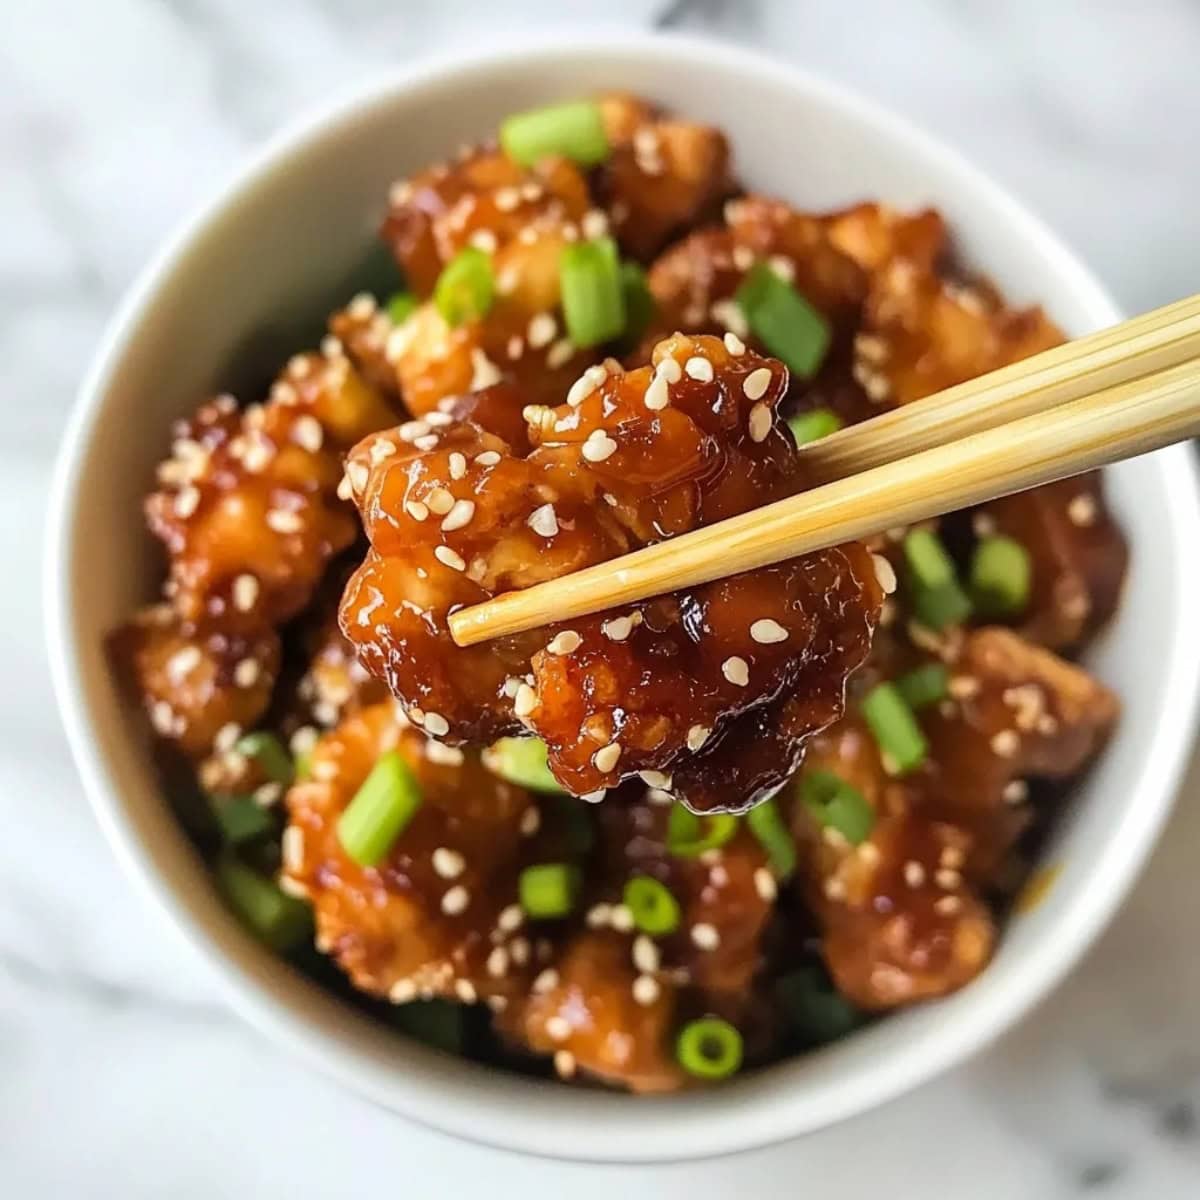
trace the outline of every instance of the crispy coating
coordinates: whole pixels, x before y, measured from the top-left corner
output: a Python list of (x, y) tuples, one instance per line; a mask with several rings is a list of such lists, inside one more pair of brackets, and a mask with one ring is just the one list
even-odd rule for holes
[[(666, 771), (688, 762), (679, 791), (689, 802), (739, 808), (777, 788), (794, 765), (804, 738), (839, 714), (845, 676), (865, 657), (881, 596), (870, 555), (860, 546), (842, 547), (657, 601), (465, 650), (453, 646), (445, 624), (450, 609), (511, 588), (528, 586), (783, 496), (796, 487), (794, 445), (774, 413), (788, 378), (783, 366), (712, 338), (677, 337), (656, 348), (652, 367), (624, 373), (615, 362), (589, 370), (558, 409), (526, 409), (534, 451), (515, 458), (505, 443), (472, 425), (415, 423), (357, 446), (346, 469), (373, 548), (346, 590), (341, 624), (370, 670), (384, 678), (418, 723), (434, 734), (479, 742), (529, 727), (548, 741), (554, 773), (576, 795), (599, 791), (645, 770)], [(743, 791), (729, 790), (743, 779), (735, 769), (713, 776), (723, 724), (785, 698), (792, 699), (785, 751)]]
[(795, 805), (794, 816), (809, 862), (809, 896), (823, 928), (823, 953), (839, 990), (864, 1009), (882, 1009), (954, 991), (975, 976), (990, 956), (995, 938), (994, 922), (980, 893), (1000, 881), (1008, 850), (1030, 819), (1025, 778), (1066, 778), (1078, 771), (1103, 743), (1117, 716), (1116, 698), (1083, 670), (1005, 629), (987, 627), (967, 635), (954, 662), (950, 701), (921, 716), (930, 751), (924, 764), (905, 778), (888, 776), (873, 738), (857, 716), (850, 716), (812, 741), (805, 769), (829, 769), (854, 786), (873, 808), (877, 821), (868, 839), (856, 848), (826, 829), (823, 836), (802, 804)]
[[(531, 960), (511, 953), (518, 929), (501, 920), (501, 912), (516, 902), (516, 878), (525, 856), (537, 853), (521, 832), (521, 819), (532, 803), (529, 794), (484, 770), (477, 753), (444, 746), (398, 720), (393, 704), (387, 701), (354, 714), (318, 742), (312, 753), (308, 780), (293, 785), (286, 798), (290, 822), (284, 838), (284, 886), (312, 899), (319, 947), (332, 956), (360, 990), (401, 1003), (419, 997), (444, 996), (467, 1001), (513, 995), (527, 985)], [(424, 801), (385, 860), (376, 867), (362, 868), (345, 854), (338, 837), (337, 821), (382, 753), (397, 749), (416, 776)], [(502, 957), (492, 951), (503, 949), (504, 971), (494, 969)]]

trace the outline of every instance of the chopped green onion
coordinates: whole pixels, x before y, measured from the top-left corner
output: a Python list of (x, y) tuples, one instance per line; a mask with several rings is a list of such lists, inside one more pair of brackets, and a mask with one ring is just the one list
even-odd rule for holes
[(896, 680), (896, 687), (906, 704), (915, 711), (932, 705), (948, 697), (949, 693), (949, 672), (947, 667), (940, 663), (926, 663)]
[(255, 760), (271, 780), (285, 784), (289, 783), (293, 780), (294, 770), (292, 759), (278, 737), (272, 733), (264, 731), (257, 731), (245, 735), (234, 744), (234, 751)]
[(669, 853), (679, 857), (697, 857), (708, 850), (722, 847), (736, 834), (739, 819), (733, 814), (713, 814), (702, 817), (698, 816), (679, 803), (671, 808), (668, 820), (667, 847)]
[(798, 446), (807, 444), (821, 439), (843, 428), (843, 423), (836, 413), (827, 408), (818, 408), (794, 416), (788, 420), (788, 425)]
[(560, 257), (560, 284), (565, 322), (570, 339), (577, 347), (590, 347), (616, 338), (624, 330), (626, 322), (625, 300), (616, 244), (612, 238), (602, 237), (590, 241), (571, 244), (564, 248)]
[(396, 840), (411, 821), (421, 805), (422, 799), (414, 773), (398, 751), (390, 751), (381, 756), (338, 820), (337, 831), (342, 847), (355, 862), (367, 867), (375, 866), (386, 857)]
[(974, 598), (981, 611), (991, 616), (1012, 616), (1021, 612), (1028, 604), (1031, 589), (1032, 563), (1028, 550), (1019, 542), (1011, 538), (997, 535), (983, 538), (974, 549), (970, 569), (970, 587)]
[(735, 301), (744, 315), (751, 330), (771, 354), (780, 359), (801, 378), (811, 378), (822, 364), (831, 340), (830, 326), (825, 317), (803, 296), (765, 263), (758, 263), (748, 274), (735, 295)]
[(295, 780), (301, 782), (308, 780), (310, 774), (312, 762), (312, 751), (310, 750), (297, 755), (295, 759)]
[(585, 166), (593, 166), (608, 158), (610, 151), (600, 107), (592, 101), (572, 101), (547, 106), (511, 115), (500, 126), (500, 142), (506, 154), (521, 166), (532, 167), (545, 157), (562, 156)]
[(494, 282), (490, 259), (486, 252), (473, 245), (464, 248), (444, 267), (435, 284), (434, 301), (440, 315), (452, 327), (484, 316), (491, 307), (494, 297)]
[(416, 297), (412, 293), (401, 291), (392, 295), (387, 302), (386, 309), (388, 315), (392, 322), (397, 325), (403, 324), (416, 309), (419, 303)]
[(464, 1016), (461, 1006), (445, 1000), (434, 999), (425, 1001), (415, 1001), (400, 1005), (392, 1010), (391, 1018), (404, 1033), (418, 1041), (448, 1053), (462, 1054), (464, 1038)]
[(229, 905), (252, 932), (275, 951), (284, 952), (293, 948), (306, 938), (311, 930), (312, 916), (309, 906), (299, 899), (285, 894), (270, 880), (262, 876), (229, 854), (225, 854), (216, 862), (215, 873), (218, 884)]
[(551, 793), (563, 793), (564, 789), (560, 786), (548, 767), (548, 757), (546, 744), (542, 739), (534, 737), (511, 737), (500, 739), (491, 745), (484, 755), (484, 764), (490, 771), (517, 785), (537, 791)]
[(631, 910), (635, 926), (644, 933), (656, 936), (670, 934), (678, 927), (680, 918), (680, 906), (673, 894), (663, 883), (649, 876), (635, 875), (626, 883), (623, 893), (624, 904)]
[(699, 1078), (716, 1080), (727, 1077), (737, 1071), (743, 1059), (743, 1042), (739, 1031), (729, 1022), (714, 1016), (707, 1016), (687, 1023), (678, 1034), (676, 1045), (676, 1056), (681, 1066), (689, 1073)]
[(532, 918), (556, 918), (568, 915), (574, 906), (581, 883), (581, 873), (577, 867), (567, 863), (547, 863), (528, 867), (521, 871), (518, 880), (518, 891), (520, 906)]
[(895, 685), (886, 682), (878, 685), (865, 696), (862, 702), (863, 714), (885, 759), (885, 767), (897, 774), (906, 774), (922, 764), (927, 755), (928, 745), (912, 712)]
[(656, 312), (656, 302), (648, 286), (646, 273), (640, 265), (631, 261), (623, 261), (620, 267), (620, 278), (625, 310), (625, 322), (622, 337), (624, 344), (636, 343), (649, 326)]
[(857, 845), (866, 840), (875, 824), (875, 813), (861, 792), (833, 772), (815, 768), (802, 774), (800, 782), (800, 796), (807, 809), (821, 826), (836, 829), (850, 844)]
[(774, 801), (768, 799), (746, 813), (746, 823), (767, 854), (774, 874), (781, 879), (787, 878), (796, 867), (797, 855), (794, 841)]
[(862, 1018), (858, 1011), (836, 991), (825, 972), (814, 966), (795, 970), (779, 978), (775, 985), (777, 995), (794, 1028), (806, 1045), (813, 1046), (827, 1043), (847, 1034), (861, 1023)]
[(249, 796), (214, 796), (212, 800), (213, 811), (223, 838), (229, 844), (236, 844), (253, 839), (271, 830), (275, 823), (270, 813)]
[(948, 625), (962, 623), (970, 613), (970, 600), (959, 584), (954, 563), (937, 535), (928, 529), (916, 529), (907, 534), (904, 541), (904, 551), (911, 583), (914, 591), (913, 606), (918, 620), (930, 629), (939, 630)]

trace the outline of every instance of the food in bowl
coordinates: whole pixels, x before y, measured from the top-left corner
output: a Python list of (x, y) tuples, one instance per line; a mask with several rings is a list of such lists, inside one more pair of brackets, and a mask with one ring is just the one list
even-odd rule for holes
[(170, 559), (162, 598), (113, 637), (163, 744), (167, 789), (234, 908), (258, 935), (346, 997), (426, 1040), (511, 1068), (653, 1092), (706, 1083), (827, 1041), (882, 1013), (959, 989), (984, 969), (1038, 833), (1116, 722), (1116, 698), (1072, 660), (1115, 609), (1126, 553), (1096, 474), (667, 597), (467, 650), (449, 641), (447, 612), (750, 508), (804, 487), (803, 442), (1054, 344), (1061, 336), (1039, 309), (1015, 311), (952, 258), (941, 217), (869, 204), (819, 215), (737, 189), (724, 136), (621, 95), (510, 117), (497, 144), (473, 148), (392, 187), (382, 228), (405, 283), (385, 305), (363, 294), (334, 314), (321, 350), (292, 357), (261, 404), (216, 397), (180, 426), (145, 510)]

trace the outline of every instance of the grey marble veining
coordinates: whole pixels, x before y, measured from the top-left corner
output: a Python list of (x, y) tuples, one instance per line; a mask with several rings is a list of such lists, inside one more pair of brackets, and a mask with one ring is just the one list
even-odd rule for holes
[(0, 19), (0, 420), (3, 426), (0, 538), (10, 582), (0, 596), (0, 978), (0, 1195), (98, 1197), (346, 1196), (389, 1181), (425, 1194), (525, 1196), (554, 1189), (576, 1196), (791, 1196), (818, 1188), (824, 1200), (873, 1196), (1048, 1200), (1091, 1194), (1117, 1200), (1183, 1200), (1200, 1194), (1200, 965), (1194, 923), (1200, 908), (1200, 767), (1186, 785), (1177, 813), (1146, 875), (1110, 930), (1064, 987), (987, 1054), (912, 1095), (805, 1141), (711, 1164), (638, 1171), (554, 1166), (464, 1146), (403, 1123), (314, 1076), (253, 1033), (226, 1009), (207, 972), (124, 882), (83, 803), (53, 711), (39, 629), (39, 532), (51, 459), (78, 378), (118, 297), (162, 237), (257, 143), (292, 115), (371, 70), (421, 54), (581, 25), (686, 29), (757, 46), (840, 80), (930, 127), (1024, 197), (1071, 240), (1132, 310), (1195, 291), (1200, 272), (1195, 196), (1200, 195), (1200, 7), (1189, 0), (918, 0), (902, 5), (882, 0), (608, 0), (601, 4), (516, 0), (504, 5), (394, 0), (47, 0), (6, 6)]

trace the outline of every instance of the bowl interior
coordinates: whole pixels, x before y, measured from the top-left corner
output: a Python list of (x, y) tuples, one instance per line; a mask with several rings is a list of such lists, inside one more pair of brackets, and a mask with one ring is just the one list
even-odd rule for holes
[(1182, 449), (1125, 464), (1111, 473), (1113, 499), (1135, 547), (1129, 588), (1119, 619), (1090, 655), (1093, 667), (1122, 695), (1126, 715), (1114, 744), (1082, 786), (1046, 851), (1060, 873), (1044, 902), (1012, 922), (995, 961), (982, 979), (952, 999), (901, 1015), (816, 1054), (707, 1093), (646, 1101), (504, 1077), (391, 1036), (300, 979), (249, 940), (220, 906), (205, 872), (160, 797), (141, 723), (114, 689), (102, 653), (103, 636), (155, 590), (161, 561), (140, 523), (140, 501), (168, 439), (168, 425), (205, 394), (228, 387), (247, 398), (288, 353), (312, 343), (325, 314), (378, 272), (372, 242), (388, 184), (396, 177), (490, 131), (506, 110), (603, 88), (627, 88), (724, 127), (735, 143), (737, 169), (746, 184), (816, 208), (877, 196), (902, 206), (935, 204), (946, 214), (965, 259), (989, 273), (1014, 301), (1038, 300), (1072, 334), (1111, 322), (1117, 314), (1097, 284), (1030, 216), (946, 151), (851, 96), (743, 53), (687, 40), (624, 40), (619, 43), (528, 50), (397, 76), (277, 142), (161, 255), (123, 310), (87, 385), (60, 466), (48, 576), (52, 652), (61, 702), (82, 773), (113, 840), (132, 870), (221, 972), (242, 1011), (340, 1078), (412, 1117), (472, 1138), (532, 1152), (595, 1159), (646, 1160), (719, 1153), (812, 1129), (894, 1095), (981, 1044), (1038, 997), (1074, 960), (1122, 895), (1159, 826), (1191, 731), (1198, 643), (1183, 608), (1197, 581), (1186, 539), (1197, 526), (1196, 481)]

